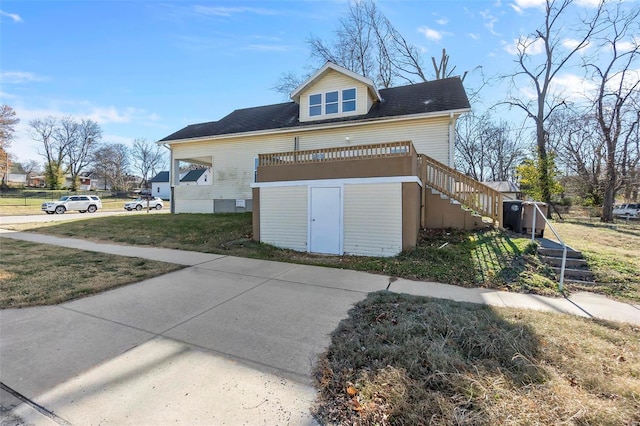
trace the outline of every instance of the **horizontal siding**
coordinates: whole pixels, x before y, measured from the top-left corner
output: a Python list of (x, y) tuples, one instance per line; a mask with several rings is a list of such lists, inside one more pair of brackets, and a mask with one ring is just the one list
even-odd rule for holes
[(294, 135), (279, 135), (275, 136), (269, 136), (242, 138), (237, 138), (230, 140), (203, 142), (188, 144), (179, 144), (173, 145), (173, 158), (183, 160), (206, 157), (212, 159), (213, 166), (212, 179), (212, 198), (221, 199), (252, 199), (252, 194), (250, 186), (254, 178), (254, 158), (261, 153), (292, 151), (294, 147)]
[(214, 213), (213, 200), (184, 199), (180, 199), (176, 198), (175, 204), (175, 213)]
[(308, 188), (304, 186), (293, 186), (289, 187), (260, 188), (260, 241), (279, 247), (300, 251), (307, 251), (308, 213)]
[(412, 141), (418, 153), (427, 155), (445, 164), (449, 164), (448, 127), (448, 118), (441, 118), (412, 120), (372, 124), (339, 129), (318, 130), (313, 132), (301, 133), (300, 138), (300, 149), (304, 150), (347, 146), (346, 139), (349, 136), (349, 145), (364, 145), (408, 140)]
[(174, 204), (176, 213), (213, 213), (213, 186), (209, 185), (203, 186), (183, 186), (174, 187), (175, 204)]
[(445, 164), (449, 164), (448, 133), (448, 118), (439, 118), (414, 120), (392, 123), (388, 122), (337, 129), (292, 132), (284, 135), (254, 136), (221, 140), (176, 144), (172, 145), (174, 159), (188, 160), (196, 158), (203, 159), (208, 158), (213, 165), (211, 192), (206, 195), (214, 199), (251, 199), (252, 195), (250, 185), (253, 181), (254, 158), (263, 153), (290, 151), (294, 150), (294, 137), (299, 137), (301, 150), (348, 146), (345, 138), (349, 136), (349, 145), (358, 145), (411, 140), (419, 153), (425, 154)]
[(332, 118), (343, 116), (359, 115), (366, 114), (370, 105), (368, 90), (366, 85), (343, 74), (337, 72), (333, 70), (329, 70), (323, 77), (300, 93), (300, 121), (317, 120), (327, 116), (319, 116), (309, 117), (309, 95), (328, 92), (356, 87), (356, 111), (345, 114), (331, 114)]
[(353, 254), (373, 256), (394, 256), (402, 250), (402, 198), (401, 183), (389, 183), (387, 184), (372, 184), (344, 185), (344, 250), (346, 254)]

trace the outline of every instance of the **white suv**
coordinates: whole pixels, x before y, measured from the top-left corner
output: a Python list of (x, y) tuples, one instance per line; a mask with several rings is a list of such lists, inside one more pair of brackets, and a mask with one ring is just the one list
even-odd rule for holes
[(629, 219), (640, 219), (640, 204), (630, 203), (632, 204), (625, 204), (618, 206), (614, 206), (613, 215), (619, 217)]
[(88, 212), (93, 213), (103, 206), (99, 197), (93, 195), (89, 196), (85, 195), (76, 195), (72, 196), (62, 196), (59, 200), (51, 202), (44, 202), (40, 208), (48, 214), (62, 214), (69, 210), (76, 210), (82, 213)]

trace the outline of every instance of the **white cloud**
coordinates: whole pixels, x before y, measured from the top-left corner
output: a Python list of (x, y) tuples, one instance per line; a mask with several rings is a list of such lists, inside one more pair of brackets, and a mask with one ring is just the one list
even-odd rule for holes
[(580, 6), (593, 8), (598, 7), (601, 1), (602, 0), (576, 0), (576, 4)]
[(23, 22), (23, 19), (17, 14), (10, 13), (0, 10), (0, 16), (6, 16), (10, 18), (15, 22)]
[(6, 84), (10, 84), (11, 83), (16, 84), (30, 82), (38, 81), (42, 81), (45, 79), (31, 72), (15, 71), (4, 71), (0, 73), (0, 81)]
[(251, 13), (261, 15), (274, 15), (277, 13), (272, 10), (262, 8), (246, 7), (236, 7), (214, 6), (207, 6), (197, 5), (193, 7), (194, 12), (204, 15), (213, 16), (217, 16), (228, 17), (235, 14), (244, 13)]
[(512, 44), (510, 44), (503, 42), (503, 49), (510, 54), (515, 55), (524, 52), (529, 55), (537, 55), (543, 53), (545, 49), (544, 43), (542, 39), (538, 38), (536, 40), (532, 41), (523, 36), (519, 39), (514, 39)]
[(579, 45), (581, 41), (580, 40), (572, 39), (566, 39), (562, 41), (562, 46), (563, 46), (568, 49), (575, 49)]
[(592, 81), (587, 79), (582, 76), (568, 73), (556, 76), (552, 81), (551, 88), (552, 92), (568, 101), (583, 101), (587, 99), (587, 95), (595, 90), (598, 86)]
[(511, 7), (515, 6), (514, 9), (517, 8), (521, 10), (529, 8), (535, 8), (544, 9), (546, 4), (546, 0), (515, 0), (514, 5)]
[(510, 4), (510, 6), (514, 11), (520, 15), (524, 14), (523, 13), (523, 10), (521, 8), (514, 4)]
[(102, 139), (106, 142), (115, 142), (128, 144), (134, 137), (113, 136), (112, 131), (121, 132), (123, 128), (127, 129), (133, 126), (137, 128), (141, 126), (150, 127), (157, 127), (160, 119), (158, 115), (139, 108), (130, 107), (118, 108), (114, 106), (96, 106), (84, 101), (64, 101), (60, 102), (51, 101), (50, 106), (35, 108), (26, 107), (19, 102), (13, 105), (16, 115), (21, 120), (16, 127), (15, 139), (9, 151), (21, 160), (34, 159), (40, 160), (38, 152), (43, 150), (39, 142), (32, 140), (29, 130), (29, 121), (50, 116), (57, 118), (69, 116), (79, 119), (90, 119), (99, 123), (104, 131), (110, 131), (110, 133), (104, 133)]
[(476, 40), (480, 39), (480, 35), (478, 34), (472, 33), (468, 33), (468, 36), (474, 40)]
[(444, 18), (439, 18), (441, 19), (436, 20), (436, 24), (437, 23), (440, 25), (446, 25), (449, 21), (448, 19)]
[(260, 51), (264, 52), (285, 51), (289, 50), (289, 47), (284, 45), (278, 45), (258, 44), (250, 44), (245, 47), (246, 50)]
[(635, 38), (635, 36), (632, 40), (628, 41), (623, 41), (616, 44), (617, 51), (620, 53), (624, 53), (632, 51), (636, 49), (640, 46), (640, 38)]
[(498, 17), (497, 19), (487, 8), (487, 10), (479, 11), (480, 16), (481, 15), (484, 20), (484, 25), (490, 32), (490, 33), (494, 35), (499, 36), (500, 34), (495, 31), (495, 25), (498, 21)]
[(443, 35), (442, 32), (435, 30), (425, 26), (418, 28), (418, 32), (422, 33), (426, 38), (433, 41), (437, 41), (441, 40)]

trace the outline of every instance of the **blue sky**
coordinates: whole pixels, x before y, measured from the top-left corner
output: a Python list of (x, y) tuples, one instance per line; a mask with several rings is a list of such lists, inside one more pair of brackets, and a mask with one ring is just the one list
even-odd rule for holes
[[(29, 120), (50, 115), (71, 115), (95, 120), (102, 126), (104, 142), (131, 143), (136, 137), (155, 141), (189, 124), (219, 119), (235, 109), (281, 102), (284, 98), (272, 89), (281, 73), (291, 71), (302, 74), (311, 62), (305, 41), (312, 35), (328, 39), (347, 5), (345, 1), (242, 1), (55, 1), (3, 0), (0, 7), (0, 101), (13, 107), (22, 121), (10, 151), (19, 161), (43, 159), (36, 153), (40, 145), (30, 139), (26, 129)], [(534, 30), (542, 21), (541, 0), (445, 1), (379, 0), (378, 7), (407, 39), (423, 50), (426, 68), (431, 72), (430, 57), (439, 57), (442, 47), (446, 48), (458, 70), (471, 70), (481, 65), (486, 77), (514, 69), (514, 57), (509, 51), (518, 37)], [(480, 77), (477, 72), (466, 79), (466, 85), (477, 85)], [(581, 84), (567, 73), (568, 84)], [(593, 0), (580, 0), (587, 8)], [(496, 95), (496, 90), (487, 92), (486, 98)]]

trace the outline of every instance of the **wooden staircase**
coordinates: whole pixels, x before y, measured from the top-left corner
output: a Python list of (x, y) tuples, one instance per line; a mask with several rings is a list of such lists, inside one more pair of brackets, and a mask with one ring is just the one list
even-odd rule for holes
[[(503, 197), (501, 193), (448, 166), (433, 159), (423, 154), (418, 154), (418, 175), (423, 185), (421, 227), (425, 228), (460, 227), (466, 229), (476, 229), (487, 225), (482, 218), (488, 218), (496, 227), (501, 227), (503, 211)], [(452, 204), (458, 207), (457, 209), (446, 208), (446, 203)], [(436, 196), (447, 203), (438, 202)], [(463, 226), (452, 226), (447, 224), (459, 224)]]

